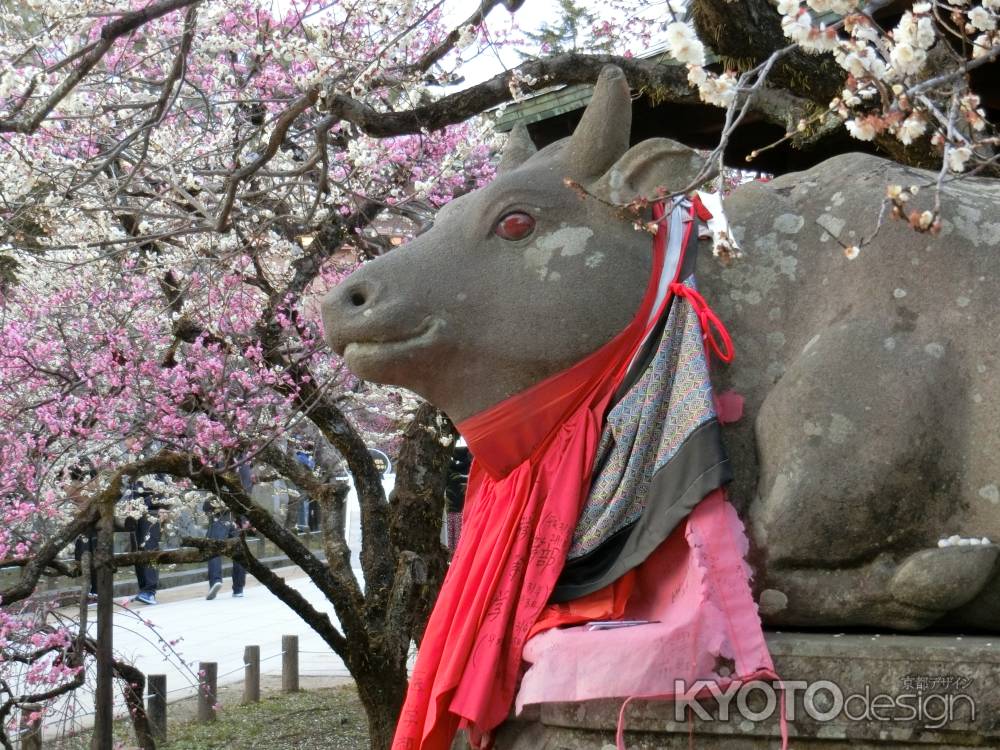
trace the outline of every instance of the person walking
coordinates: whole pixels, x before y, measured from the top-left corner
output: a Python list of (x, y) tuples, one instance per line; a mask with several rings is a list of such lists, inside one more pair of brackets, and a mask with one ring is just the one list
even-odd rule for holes
[[(245, 527), (245, 520), (234, 521), (231, 511), (213, 496), (202, 504), (209, 521), (206, 538), (223, 541), (238, 536), (240, 528)], [(222, 573), (223, 565), (221, 556), (213, 556), (208, 561), (209, 590), (205, 600), (213, 600), (221, 589), (223, 577)], [(247, 571), (243, 565), (233, 559), (232, 564), (232, 597), (243, 598)]]
[[(161, 534), (160, 515), (171, 506), (163, 500), (162, 496), (146, 487), (142, 481), (135, 481), (132, 486), (131, 495), (133, 499), (142, 500), (146, 510), (128, 524), (132, 526), (130, 540), (130, 551), (159, 551)], [(148, 605), (155, 605), (159, 580), (157, 567), (148, 563), (135, 564), (135, 570), (139, 592), (131, 600)]]
[[(297, 530), (306, 532), (318, 530), (318, 517), (316, 504), (306, 495), (300, 491)], [(312, 472), (316, 469), (315, 446), (313, 442), (308, 440), (301, 443), (300, 447), (295, 450), (294, 457), (296, 461)]]
[[(75, 561), (82, 564), (84, 557), (89, 557), (88, 571), (81, 571), (82, 575), (87, 575), (89, 580), (88, 597), (91, 602), (95, 602), (97, 598), (95, 559), (97, 536), (96, 524), (92, 524), (80, 535), (74, 540), (74, 557)], [(85, 500), (84, 492), (88, 486), (98, 474), (88, 459), (82, 459), (68, 468), (64, 474), (68, 479), (65, 489), (67, 498), (79, 509), (83, 508)]]
[(446, 499), (444, 533), (446, 548), (453, 554), (457, 546), (461, 531), (461, 526), (464, 503), (472, 457), (467, 445), (461, 443), (455, 447), (449, 467), (445, 491)]

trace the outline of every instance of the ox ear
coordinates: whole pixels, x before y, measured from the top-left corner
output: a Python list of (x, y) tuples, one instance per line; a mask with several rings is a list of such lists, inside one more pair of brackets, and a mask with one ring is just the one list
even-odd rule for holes
[[(640, 196), (651, 199), (656, 197), (658, 187), (664, 188), (669, 192), (678, 191), (688, 187), (707, 161), (694, 150), (680, 143), (664, 138), (654, 138), (642, 141), (630, 149), (607, 170), (589, 189), (595, 195), (613, 204), (625, 204)], [(705, 179), (709, 179), (715, 172), (708, 174)]]
[(509, 134), (508, 139), (501, 153), (501, 157), (497, 169), (500, 175), (514, 170), (528, 160), (537, 150), (524, 123), (517, 122)]
[(566, 148), (563, 158), (572, 176), (582, 182), (587, 182), (604, 174), (628, 149), (632, 118), (630, 90), (628, 83), (621, 69), (615, 66), (606, 66), (602, 70), (594, 87), (592, 97)]

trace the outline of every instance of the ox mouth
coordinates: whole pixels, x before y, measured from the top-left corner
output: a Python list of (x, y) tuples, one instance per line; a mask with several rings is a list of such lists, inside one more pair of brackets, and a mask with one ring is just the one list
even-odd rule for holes
[(375, 360), (382, 361), (401, 357), (412, 351), (420, 349), (432, 343), (437, 337), (444, 323), (438, 318), (429, 318), (414, 331), (403, 336), (394, 338), (386, 337), (349, 341), (343, 347), (341, 354), (351, 369), (366, 362)]

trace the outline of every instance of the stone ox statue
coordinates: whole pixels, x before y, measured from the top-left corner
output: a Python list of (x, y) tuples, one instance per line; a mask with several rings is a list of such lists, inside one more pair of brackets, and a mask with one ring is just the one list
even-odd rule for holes
[[(715, 370), (716, 392), (732, 390), (745, 397), (745, 414), (724, 433), (737, 477), (729, 494), (747, 522), (757, 592), (765, 622), (786, 626), (871, 626), (911, 630), (936, 625), (997, 630), (1000, 623), (1000, 579), (997, 546), (982, 539), (1000, 540), (1000, 250), (999, 183), (974, 178), (946, 185), (943, 196), (944, 230), (935, 238), (890, 220), (854, 261), (846, 259), (840, 244), (851, 245), (874, 228), (887, 184), (934, 184), (934, 175), (866, 155), (847, 154), (802, 173), (741, 187), (726, 202), (726, 212), (746, 256), (728, 269), (702, 259), (701, 290), (728, 326), (738, 352), (733, 365)], [(629, 148), (630, 110), (629, 89), (620, 71), (608, 70), (603, 76), (575, 134), (536, 152), (524, 131), (511, 136), (494, 183), (444, 206), (431, 229), (402, 248), (363, 266), (323, 302), (327, 341), (359, 376), (412, 389), (460, 421), (581, 360), (620, 331), (633, 317), (649, 277), (651, 240), (609, 205), (685, 186), (700, 165), (696, 152), (666, 139), (649, 139)], [(535, 226), (517, 240), (523, 217), (498, 227), (509, 214), (528, 214)], [(563, 182), (569, 176), (599, 199), (583, 200)]]

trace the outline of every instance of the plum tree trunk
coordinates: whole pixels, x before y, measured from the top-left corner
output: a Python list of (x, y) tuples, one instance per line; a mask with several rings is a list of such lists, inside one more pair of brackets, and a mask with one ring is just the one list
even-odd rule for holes
[(406, 693), (407, 680), (405, 659), (402, 663), (396, 663), (390, 658), (378, 659), (375, 654), (369, 653), (364, 665), (357, 665), (351, 670), (356, 682), (359, 696), (367, 716), (371, 750), (390, 750), (396, 725)]
[(368, 717), (371, 750), (389, 750), (407, 690), (407, 659), (411, 641), (420, 641), (447, 567), (447, 553), (440, 541), (447, 473), (457, 433), (444, 414), (425, 402), (419, 407), (404, 434), (404, 441), (398, 458), (396, 486), (390, 498), (390, 538), (395, 567), (388, 607), (378, 633), (372, 633), (367, 650), (352, 655), (351, 670)]
[(397, 463), (397, 482), (391, 497), (391, 514), (390, 537), (398, 559), (407, 559), (411, 575), (416, 575), (411, 602), (400, 622), (388, 622), (389, 627), (407, 631), (419, 643), (447, 568), (448, 552), (441, 542), (441, 532), (444, 515), (447, 474), (458, 432), (444, 414), (428, 403), (423, 403), (404, 433), (404, 441)]

